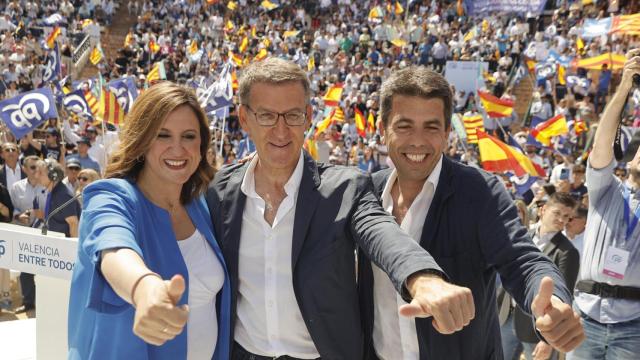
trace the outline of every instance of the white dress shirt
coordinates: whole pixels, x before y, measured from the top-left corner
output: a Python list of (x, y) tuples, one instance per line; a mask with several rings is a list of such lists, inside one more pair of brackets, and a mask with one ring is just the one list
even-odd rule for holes
[[(374, 281), (374, 318), (373, 341), (377, 356), (382, 360), (410, 360), (419, 359), (419, 347), (414, 319), (400, 316), (397, 308), (402, 305), (407, 304), (397, 292), (385, 272), (379, 269), (376, 265), (372, 265)], [(420, 241), (425, 221), (437, 187), (442, 167), (442, 156), (425, 182), (421, 191), (412, 203), (400, 225), (416, 242)], [(393, 200), (391, 196), (391, 191), (398, 177), (396, 168), (389, 177), (382, 194), (382, 205), (387, 212), (392, 213), (393, 209)]]
[(237, 320), (235, 326), (235, 341), (248, 351), (255, 354), (265, 356), (281, 356), (285, 355), (305, 359), (312, 359), (320, 357), (302, 317), (293, 289), (292, 258), (292, 239), (297, 196), (303, 172), (303, 157), (301, 152), (296, 168), (284, 187), (286, 195), (278, 209), (272, 226), (264, 219), (265, 201), (256, 193), (254, 176), (259, 157), (254, 157), (250, 163), (243, 180), (241, 190), (247, 197), (243, 214), (239, 250), (239, 282), (237, 306)]
[(22, 179), (22, 177), (21, 168), (19, 164), (16, 164), (15, 170), (10, 168), (6, 163), (4, 166), (6, 177), (7, 186), (6, 186), (8, 190), (12, 188), (13, 184)]

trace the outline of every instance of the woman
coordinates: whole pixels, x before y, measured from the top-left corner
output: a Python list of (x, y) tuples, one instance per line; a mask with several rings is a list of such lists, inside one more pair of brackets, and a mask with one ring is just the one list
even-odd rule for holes
[(220, 251), (213, 234), (209, 214), (202, 195), (213, 175), (213, 170), (206, 161), (206, 153), (210, 138), (206, 118), (192, 90), (166, 82), (151, 87), (136, 100), (121, 134), (121, 143), (106, 170), (106, 180), (98, 180), (85, 188), (77, 259), (72, 280), (69, 310), (69, 359), (229, 359), (230, 301), (229, 279)]
[(77, 176), (78, 186), (75, 192), (75, 196), (80, 196), (79, 199), (80, 204), (82, 205), (82, 199), (81, 195), (85, 187), (91, 183), (95, 181), (100, 179), (101, 177), (99, 173), (93, 169), (85, 168), (80, 171)]

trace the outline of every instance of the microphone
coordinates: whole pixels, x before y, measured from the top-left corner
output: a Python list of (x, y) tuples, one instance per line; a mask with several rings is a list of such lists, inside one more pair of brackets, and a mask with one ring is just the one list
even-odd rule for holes
[(55, 215), (75, 201), (83, 195), (81, 193), (74, 196), (70, 199), (49, 213), (49, 214), (45, 219), (44, 224), (41, 229), (41, 234), (43, 235), (47, 235), (48, 229), (49, 220)]

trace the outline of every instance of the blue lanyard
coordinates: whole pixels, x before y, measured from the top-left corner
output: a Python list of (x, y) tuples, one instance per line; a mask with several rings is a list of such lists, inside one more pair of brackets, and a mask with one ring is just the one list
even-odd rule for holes
[(623, 195), (625, 204), (624, 209), (624, 217), (626, 225), (626, 239), (629, 239), (633, 233), (634, 230), (640, 219), (640, 206), (637, 207), (634, 214), (632, 216), (631, 212), (630, 195), (630, 191), (629, 187), (625, 185), (625, 190)]

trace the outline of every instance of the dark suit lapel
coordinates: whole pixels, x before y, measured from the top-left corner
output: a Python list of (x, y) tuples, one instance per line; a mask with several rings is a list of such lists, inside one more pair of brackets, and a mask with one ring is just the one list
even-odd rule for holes
[(223, 234), (221, 243), (221, 247), (230, 268), (237, 268), (238, 264), (238, 255), (243, 213), (246, 200), (246, 196), (241, 190), (241, 185), (249, 163), (236, 171), (231, 175), (228, 183), (226, 186), (222, 201), (221, 200), (223, 223)]
[(545, 245), (543, 252), (546, 256), (550, 257), (551, 255), (555, 250), (558, 246), (560, 240), (561, 234), (561, 232), (557, 232), (552, 238), (549, 243)]
[(454, 190), (452, 183), (454, 181), (453, 176), (453, 166), (450, 159), (443, 155), (443, 159), (441, 172), (435, 194), (429, 209), (420, 240), (420, 245), (425, 249), (429, 249), (429, 245), (436, 235), (437, 227), (440, 222), (441, 216), (443, 212), (445, 202), (453, 194)]
[(292, 268), (294, 270), (299, 256), (318, 201), (320, 196), (318, 189), (320, 185), (320, 177), (318, 171), (316, 162), (304, 151), (303, 168), (303, 172), (296, 202), (296, 211), (294, 221), (292, 252)]

